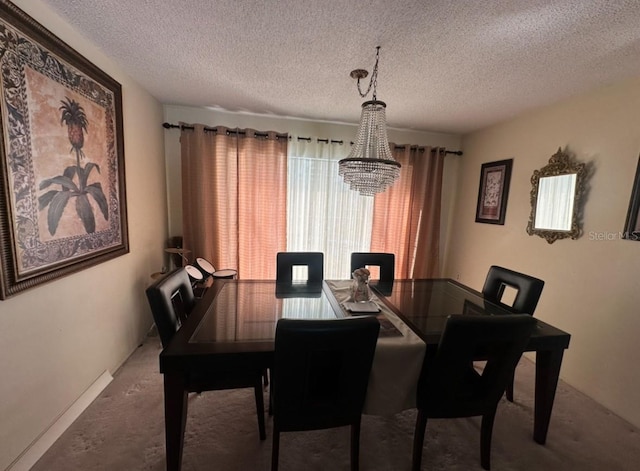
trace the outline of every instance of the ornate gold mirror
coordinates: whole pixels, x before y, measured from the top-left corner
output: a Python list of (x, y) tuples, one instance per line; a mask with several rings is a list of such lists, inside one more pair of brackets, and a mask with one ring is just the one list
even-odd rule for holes
[(581, 201), (584, 191), (586, 168), (584, 163), (574, 162), (568, 154), (560, 149), (549, 160), (549, 164), (534, 172), (531, 178), (532, 187), (530, 195), (531, 201), (531, 213), (527, 227), (527, 234), (532, 235), (537, 235), (552, 243), (559, 239), (567, 238), (576, 239), (581, 235)]

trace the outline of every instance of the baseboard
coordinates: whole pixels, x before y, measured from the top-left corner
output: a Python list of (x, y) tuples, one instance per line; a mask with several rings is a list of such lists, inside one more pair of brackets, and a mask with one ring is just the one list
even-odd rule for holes
[(97, 378), (73, 404), (64, 412), (8, 467), (6, 471), (28, 471), (44, 454), (64, 432), (79, 416), (99, 395), (113, 379), (109, 371), (105, 371), (101, 376)]

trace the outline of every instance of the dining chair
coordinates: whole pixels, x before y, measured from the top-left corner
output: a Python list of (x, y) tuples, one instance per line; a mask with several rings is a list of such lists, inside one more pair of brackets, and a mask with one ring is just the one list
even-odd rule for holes
[(329, 320), (291, 319), (280, 319), (276, 326), (274, 368), (272, 373), (273, 438), (271, 471), (278, 471), (280, 436), (281, 432), (307, 431), (345, 426), (351, 426), (351, 471), (359, 470), (359, 449), (361, 418), (371, 368), (380, 326), (379, 321), (372, 316)]
[(293, 268), (296, 266), (307, 266), (307, 282), (312, 283), (321, 283), (324, 278), (324, 254), (321, 252), (279, 252), (277, 255), (277, 266), (276, 281), (280, 283), (292, 283), (293, 279)]
[[(195, 305), (196, 301), (188, 274), (185, 268), (178, 268), (165, 277), (157, 281), (146, 289), (146, 294), (161, 341), (163, 348), (167, 347), (176, 333)], [(187, 392), (198, 392), (228, 389), (253, 388), (255, 393), (255, 399), (258, 422), (259, 435), (261, 440), (266, 440), (263, 392), (262, 387), (263, 369), (250, 369), (244, 370), (235, 369), (213, 375), (203, 373), (192, 374), (187, 378), (186, 387)]]
[(353, 273), (356, 269), (371, 266), (378, 266), (380, 269), (380, 282), (385, 283), (393, 282), (395, 275), (395, 255), (391, 253), (361, 252), (353, 252), (351, 255), (351, 273)]
[[(501, 300), (507, 286), (518, 290), (511, 306), (509, 306), (510, 310), (519, 313), (525, 313), (533, 316), (543, 289), (545, 282), (540, 279), (502, 267), (494, 265), (490, 267), (482, 291), (482, 293), (487, 300), (504, 306)], [(506, 387), (506, 396), (509, 401), (513, 402), (514, 383), (514, 374)]]
[[(420, 471), (427, 418), (455, 418), (481, 416), (480, 440), (481, 466), (489, 471), (492, 431), (497, 408), (511, 374), (527, 343), (530, 335), (536, 324), (536, 320), (530, 316), (522, 314), (509, 314), (492, 316), (473, 316), (455, 315), (448, 318), (436, 353), (425, 358), (417, 389), (417, 406), (418, 412), (415, 427), (413, 448), (412, 471)], [(480, 372), (473, 367), (473, 360), (478, 350), (482, 351), (488, 361)]]

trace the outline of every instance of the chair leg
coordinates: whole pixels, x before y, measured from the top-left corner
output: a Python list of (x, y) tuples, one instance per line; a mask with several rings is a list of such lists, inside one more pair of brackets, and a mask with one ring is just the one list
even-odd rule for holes
[(274, 425), (272, 447), (271, 471), (278, 471), (279, 446), (280, 438), (280, 434), (279, 429), (278, 431)]
[(506, 391), (506, 399), (511, 402), (513, 402), (514, 383), (515, 381), (515, 367), (514, 369), (511, 373), (510, 379), (507, 384)]
[(265, 388), (268, 387), (269, 383), (269, 372), (268, 368), (265, 368), (263, 372), (263, 384)]
[(492, 433), (496, 412), (495, 408), (492, 412), (486, 414), (482, 417), (481, 426), (481, 465), (484, 470), (490, 470), (490, 457), (491, 447)]
[(511, 402), (513, 402), (514, 401), (513, 396), (514, 391), (515, 369), (510, 379), (507, 384), (506, 391), (506, 399)]
[(262, 376), (258, 377), (254, 386), (255, 397), (259, 431), (259, 435), (261, 440), (265, 440), (266, 438), (265, 422), (264, 409), (264, 402), (262, 384)]
[(360, 440), (361, 418), (357, 422), (352, 424), (351, 427), (351, 471), (359, 471), (359, 446)]
[(414, 433), (412, 464), (412, 471), (420, 471), (425, 433), (427, 422), (427, 416), (425, 412), (421, 410), (418, 410)]

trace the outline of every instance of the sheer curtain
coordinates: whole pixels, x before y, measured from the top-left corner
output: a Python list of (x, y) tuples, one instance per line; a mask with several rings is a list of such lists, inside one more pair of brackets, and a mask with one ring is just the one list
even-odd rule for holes
[(388, 191), (375, 195), (375, 202), (371, 241), (371, 252), (391, 252), (396, 254), (396, 278), (426, 278), (439, 276), (439, 248), (442, 180), (445, 152), (444, 148), (420, 148), (413, 146), (395, 146), (391, 144), (393, 156), (402, 166), (399, 179)]
[(202, 257), (210, 261), (216, 269), (232, 268), (237, 270), (239, 279), (275, 279), (276, 252), (286, 249), (286, 214), (283, 210), (286, 206), (287, 184), (287, 137), (274, 132), (260, 133), (250, 129), (234, 130), (219, 126), (213, 131), (198, 123), (189, 129), (181, 123), (181, 139), (183, 211), (183, 243), (185, 248), (191, 250), (189, 258)]
[(368, 251), (370, 247), (373, 216), (373, 199), (361, 196), (346, 185), (338, 174), (338, 161), (348, 155), (349, 146), (333, 142), (326, 143), (317, 139), (303, 140), (294, 137), (289, 144), (288, 153), (288, 161), (287, 246), (287, 251), (320, 251), (325, 254), (324, 279), (342, 279), (350, 277), (350, 253), (356, 251)]

